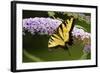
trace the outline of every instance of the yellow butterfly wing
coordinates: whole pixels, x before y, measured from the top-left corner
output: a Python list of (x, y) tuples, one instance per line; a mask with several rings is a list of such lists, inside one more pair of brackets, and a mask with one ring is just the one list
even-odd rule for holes
[(61, 25), (61, 28), (59, 25), (58, 30), (58, 32), (57, 30), (58, 34), (56, 33), (52, 35), (51, 36), (49, 40), (48, 45), (49, 48), (59, 46), (60, 45), (61, 46), (65, 46), (65, 42), (68, 42), (69, 40), (69, 33), (71, 29), (73, 21), (73, 18), (69, 19), (71, 20), (67, 19), (64, 26), (63, 22)]
[[(53, 34), (53, 36), (51, 36), (48, 44), (48, 47), (54, 47), (59, 45), (64, 46), (65, 44), (65, 43), (57, 34)], [(55, 36), (55, 37), (54, 38), (54, 36)]]
[(62, 37), (64, 41), (65, 42), (69, 41), (69, 33), (71, 29), (74, 18), (69, 19), (71, 20), (68, 19), (65, 23), (65, 24), (66, 25), (62, 24), (63, 33), (62, 31), (63, 34), (63, 37)]

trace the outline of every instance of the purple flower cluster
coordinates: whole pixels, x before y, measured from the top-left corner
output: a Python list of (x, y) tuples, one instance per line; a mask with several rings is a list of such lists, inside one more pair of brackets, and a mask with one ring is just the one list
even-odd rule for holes
[(83, 31), (85, 30), (81, 28), (79, 28), (75, 26), (73, 29), (72, 34), (74, 37), (79, 39), (83, 41), (84, 45), (84, 47), (83, 52), (88, 53), (90, 52), (91, 46), (90, 42), (91, 38), (90, 40), (91, 36), (91, 34), (87, 32)]
[(34, 35), (35, 33), (42, 34), (49, 34), (50, 35), (54, 33), (54, 31), (62, 22), (56, 19), (48, 18), (39, 17), (41, 18), (38, 17), (34, 17), (36, 18), (31, 18), (23, 19), (23, 27), (25, 30), (29, 30), (27, 31)]
[(91, 47), (91, 45), (89, 44), (87, 45), (85, 45), (83, 51), (85, 53), (90, 53)]
[(73, 36), (77, 38), (81, 38), (79, 39), (84, 40), (86, 38), (90, 38), (90, 36), (91, 34), (87, 32), (86, 32), (81, 28), (74, 27), (72, 33)]

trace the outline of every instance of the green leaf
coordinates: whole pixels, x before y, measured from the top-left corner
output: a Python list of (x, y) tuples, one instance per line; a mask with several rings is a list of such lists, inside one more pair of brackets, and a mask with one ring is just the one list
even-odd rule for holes
[(90, 53), (88, 53), (84, 52), (84, 53), (81, 57), (80, 59), (90, 59)]
[(44, 61), (39, 58), (35, 56), (30, 54), (25, 50), (23, 52), (25, 56), (33, 61), (39, 62)]
[(54, 12), (50, 11), (48, 13), (49, 16), (54, 16), (56, 14)]

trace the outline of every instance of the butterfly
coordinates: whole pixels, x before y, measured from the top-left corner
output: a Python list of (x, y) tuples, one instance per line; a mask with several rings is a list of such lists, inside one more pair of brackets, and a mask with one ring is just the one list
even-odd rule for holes
[(73, 44), (73, 40), (72, 37), (71, 32), (73, 28), (73, 25), (74, 19), (72, 16), (71, 18), (66, 20), (64, 23), (60, 24), (60, 25), (57, 29), (55, 33), (50, 36), (48, 43), (48, 48), (63, 47), (61, 48), (68, 49), (68, 47), (66, 46), (71, 45)]

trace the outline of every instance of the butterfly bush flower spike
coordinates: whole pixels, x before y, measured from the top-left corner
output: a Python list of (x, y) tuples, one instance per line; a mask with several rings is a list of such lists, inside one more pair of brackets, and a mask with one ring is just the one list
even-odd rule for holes
[(83, 50), (84, 53), (90, 53), (91, 47), (91, 45), (89, 43), (87, 46), (86, 44)]
[(80, 38), (78, 37), (82, 38), (82, 36), (84, 36), (85, 31), (82, 29), (80, 29), (76, 27), (74, 27), (72, 33), (72, 35), (76, 37), (76, 38)]
[(79, 38), (83, 41), (84, 45), (83, 52), (86, 53), (90, 53), (91, 47), (90, 39), (91, 41), (90, 37), (91, 39), (91, 34), (87, 32), (86, 32), (81, 28), (77, 28), (76, 25), (73, 29), (72, 34), (75, 38)]
[(81, 40), (85, 40), (83, 39), (88, 38), (89, 39), (91, 35), (90, 33), (86, 32), (81, 28), (74, 27), (72, 33), (73, 36), (77, 38), (81, 38)]
[(50, 35), (54, 33), (54, 29), (55, 31), (56, 29), (62, 22), (59, 20), (50, 18), (46, 18), (40, 17), (41, 18), (38, 17), (34, 17), (36, 18), (31, 18), (23, 19), (23, 27), (24, 29), (30, 31), (28, 32), (32, 32), (30, 33), (34, 35), (35, 33), (42, 34), (49, 34)]

